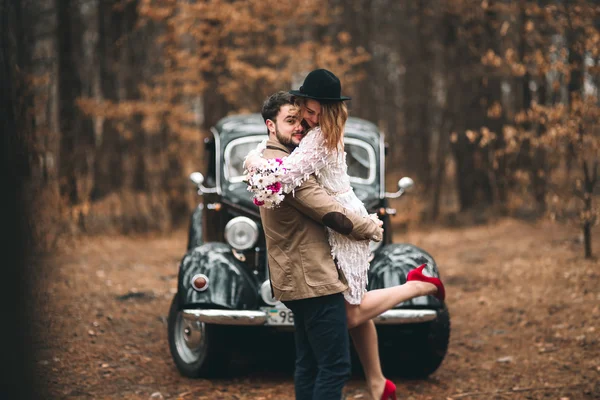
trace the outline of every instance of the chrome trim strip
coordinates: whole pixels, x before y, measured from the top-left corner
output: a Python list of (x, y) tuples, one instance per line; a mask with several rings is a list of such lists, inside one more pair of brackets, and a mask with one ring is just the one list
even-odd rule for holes
[(196, 310), (182, 310), (183, 317), (187, 319), (196, 320), (207, 323), (223, 325), (243, 325), (247, 326), (256, 325), (264, 325), (267, 320), (267, 314), (263, 311), (237, 310), (220, 310), (216, 309), (208, 310)]
[(385, 312), (374, 319), (375, 324), (380, 325), (405, 324), (420, 323), (435, 320), (437, 316), (437, 311), (433, 310), (421, 310), (399, 309), (393, 309)]
[(385, 144), (384, 133), (380, 131), (380, 199), (385, 199), (385, 161), (386, 157), (385, 150)]
[[(267, 320), (267, 314), (263, 311), (241, 310), (196, 309), (188, 309), (182, 311), (184, 318), (209, 323), (223, 325), (238, 325), (253, 326), (265, 325)], [(398, 309), (393, 309), (385, 312), (374, 319), (375, 324), (380, 325), (409, 324), (427, 322), (436, 319), (438, 311), (432, 310)]]
[(210, 130), (214, 137), (215, 141), (215, 147), (216, 177), (216, 193), (220, 195), (222, 194), (221, 185), (221, 168), (222, 168), (220, 159), (221, 157), (220, 139), (219, 134), (215, 127), (211, 127)]

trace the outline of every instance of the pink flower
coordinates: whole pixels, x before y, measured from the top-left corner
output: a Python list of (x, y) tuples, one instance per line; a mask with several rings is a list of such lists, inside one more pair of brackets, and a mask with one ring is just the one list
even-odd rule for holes
[(264, 205), (264, 201), (256, 200), (258, 199), (254, 198), (253, 201), (255, 205), (259, 206), (259, 207)]
[(280, 166), (283, 162), (282, 159), (278, 158), (276, 158), (275, 160)]
[(272, 184), (265, 187), (273, 193), (279, 193), (281, 189), (281, 185), (282, 186), (280, 182), (276, 182)]

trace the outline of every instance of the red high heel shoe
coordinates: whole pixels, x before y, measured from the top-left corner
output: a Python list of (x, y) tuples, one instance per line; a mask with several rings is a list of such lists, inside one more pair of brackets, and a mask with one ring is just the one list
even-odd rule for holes
[(407, 276), (407, 281), (413, 280), (426, 282), (431, 283), (435, 285), (437, 289), (437, 293), (435, 295), (439, 300), (444, 301), (445, 297), (445, 289), (443, 284), (440, 279), (437, 278), (424, 276), (422, 273), (423, 269), (425, 268), (427, 264), (423, 264), (415, 269), (410, 271)]
[(396, 393), (396, 385), (392, 382), (391, 381), (386, 379), (386, 380), (383, 393), (381, 397), (381, 400), (397, 400)]

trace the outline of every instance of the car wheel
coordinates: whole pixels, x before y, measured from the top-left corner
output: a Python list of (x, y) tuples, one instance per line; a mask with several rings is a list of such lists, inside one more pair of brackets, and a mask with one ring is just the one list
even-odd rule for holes
[(387, 358), (385, 361), (386, 369), (399, 376), (411, 379), (423, 379), (429, 376), (439, 368), (447, 353), (450, 335), (450, 317), (448, 309), (445, 305), (443, 309), (439, 310), (437, 318), (433, 321), (418, 326), (412, 331), (410, 335), (405, 337), (404, 342), (395, 344), (394, 351), (386, 352)]
[(192, 378), (205, 377), (212, 377), (220, 375), (226, 370), (229, 359), (228, 355), (224, 350), (217, 331), (218, 327), (213, 325), (183, 318), (183, 314), (178, 308), (176, 294), (172, 301), (168, 317), (168, 341), (171, 354), (178, 369), (184, 376)]

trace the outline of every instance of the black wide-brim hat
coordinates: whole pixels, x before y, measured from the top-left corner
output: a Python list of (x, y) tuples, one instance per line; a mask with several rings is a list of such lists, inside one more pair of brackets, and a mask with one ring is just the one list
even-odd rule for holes
[(323, 102), (330, 102), (351, 100), (351, 97), (341, 96), (341, 84), (339, 79), (331, 72), (325, 69), (316, 69), (308, 74), (299, 90), (292, 90), (288, 92), (295, 96), (308, 98)]

